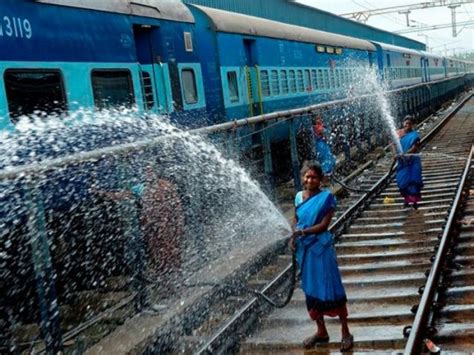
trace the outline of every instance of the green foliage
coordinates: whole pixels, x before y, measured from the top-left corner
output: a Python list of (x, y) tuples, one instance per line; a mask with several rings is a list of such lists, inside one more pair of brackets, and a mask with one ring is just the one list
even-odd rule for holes
[(462, 59), (460, 60), (474, 61), (474, 51), (472, 52), (463, 53), (455, 55), (455, 58)]

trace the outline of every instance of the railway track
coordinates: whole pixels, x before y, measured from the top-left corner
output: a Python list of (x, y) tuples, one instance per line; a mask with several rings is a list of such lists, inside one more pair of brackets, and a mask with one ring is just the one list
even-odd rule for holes
[[(349, 323), (355, 339), (354, 351), (403, 352), (407, 341), (405, 327), (412, 324), (425, 283), (450, 211), (474, 136), (474, 100), (472, 96), (450, 114), (446, 121), (435, 128), (432, 133), (424, 137), (422, 156), (424, 181), (423, 198), (418, 210), (404, 209), (394, 178), (386, 173), (389, 160), (382, 161), (376, 168), (374, 176), (362, 179), (358, 186), (365, 189), (371, 188), (371, 193), (361, 196), (353, 196), (358, 201), (349, 209), (342, 213), (332, 227), (337, 237), (336, 247), (341, 270), (349, 301)], [(251, 354), (301, 353), (303, 339), (315, 332), (315, 325), (308, 317), (302, 292), (298, 287), (290, 304), (284, 309), (272, 310), (257, 298), (249, 299), (248, 293), (235, 290), (224, 300), (216, 301), (205, 319), (186, 329), (184, 336), (177, 340), (178, 350), (190, 353), (226, 353), (230, 351)], [(275, 296), (285, 294), (289, 285), (289, 254), (282, 253), (247, 280), (246, 287), (259, 289)], [(337, 352), (340, 345), (340, 326), (337, 320), (327, 319), (327, 325), (331, 338), (328, 344), (320, 345), (313, 351)], [(474, 272), (467, 267), (463, 270), (452, 272), (450, 280), (457, 285), (474, 280)], [(463, 327), (465, 339), (473, 336), (472, 317), (472, 306), (463, 305), (468, 313), (471, 309), (470, 323)], [(458, 248), (472, 254), (472, 239), (465, 237)], [(460, 257), (464, 265), (470, 265), (471, 259)], [(466, 286), (472, 300), (472, 286)]]
[[(338, 174), (337, 180), (331, 180), (331, 188), (338, 197), (339, 204), (333, 220), (336, 220), (359, 199), (364, 195), (364, 191), (369, 190), (388, 170), (392, 162), (392, 156), (388, 154), (390, 151), (390, 145), (383, 148), (379, 148), (374, 151), (367, 151), (364, 153), (355, 152), (361, 159), (357, 160), (358, 167), (348, 175), (343, 177)], [(452, 111), (463, 97), (459, 97), (448, 104), (438, 111), (428, 117), (417, 125), (417, 129), (422, 137), (426, 135), (447, 115)], [(291, 220), (294, 207), (294, 186), (292, 180), (285, 185), (279, 187), (278, 206)], [(340, 181), (352, 190), (348, 190), (339, 183)], [(342, 165), (347, 164), (343, 161)], [(344, 167), (345, 171), (348, 168)]]
[[(193, 318), (192, 322), (182, 321), (188, 325), (180, 327), (179, 334), (170, 340), (167, 324), (163, 333), (166, 341), (153, 344), (155, 350), (194, 352), (207, 352), (211, 349), (219, 349), (223, 352), (236, 348), (236, 344), (254, 328), (256, 324), (261, 324), (263, 330), (266, 324), (283, 324), (284, 320), (274, 317), (295, 312), (295, 319), (288, 318), (297, 328), (299, 322), (308, 318), (299, 308), (304, 302), (302, 294), (297, 290), (292, 303), (282, 311), (273, 314), (264, 319), (271, 307), (254, 298), (248, 290), (224, 287), (213, 293), (215, 308), (197, 307), (198, 316)], [(400, 267), (399, 254), (380, 256), (383, 240), (391, 238), (379, 236), (376, 244), (364, 249), (375, 251), (370, 255), (349, 255), (358, 249), (357, 243), (364, 245), (373, 244), (370, 235), (376, 233), (377, 229), (372, 222), (383, 217), (387, 222), (387, 230), (396, 229), (399, 224), (404, 222), (403, 216), (397, 216), (397, 209), (390, 213), (383, 204), (383, 197), (379, 197), (350, 228), (341, 242), (338, 251), (344, 277), (348, 277), (348, 295), (354, 303), (350, 305), (354, 321), (363, 322), (363, 317), (355, 318), (354, 314), (364, 303), (364, 289), (369, 291), (374, 289), (375, 281), (368, 281), (367, 286), (356, 288), (357, 278), (364, 277), (360, 271), (364, 268), (371, 269), (372, 276), (389, 274), (393, 270)], [(84, 352), (95, 353), (95, 348), (100, 348), (102, 340), (136, 314), (134, 295), (124, 287), (124, 280), (120, 279), (106, 285), (111, 287), (109, 292), (99, 295), (87, 295), (89, 305), (104, 309), (104, 312), (96, 311), (98, 315), (76, 327), (68, 327), (69, 331), (65, 332), (63, 337), (65, 353)], [(249, 289), (264, 290), (270, 294), (283, 296), (289, 288), (289, 269), (290, 255), (286, 254), (286, 248), (278, 246), (279, 255), (269, 261), (265, 261), (250, 278), (244, 278), (244, 285)], [(350, 179), (350, 184), (362, 190), (368, 190), (384, 177), (391, 164), (391, 158), (379, 159), (377, 163), (368, 163), (365, 170)], [(365, 204), (363, 192), (352, 192), (343, 199), (335, 218), (342, 221), (336, 229), (346, 228), (350, 220), (346, 211), (358, 201), (361, 206)], [(427, 183), (425, 190), (425, 202), (442, 200), (439, 195), (450, 192), (455, 188), (455, 177), (453, 181), (447, 181), (442, 188), (435, 178), (433, 185), (433, 195), (427, 195), (430, 190)], [(450, 204), (445, 200), (437, 209), (432, 207), (432, 214), (427, 215), (433, 228), (441, 228), (434, 212), (446, 211)], [(266, 349), (270, 352), (287, 352), (293, 349), (299, 350), (295, 336), (293, 344), (283, 344), (280, 350), (262, 344), (262, 349)], [(24, 347), (20, 340), (17, 344), (21, 350), (33, 349), (40, 352), (46, 350), (41, 342), (28, 343), (26, 338)], [(66, 328), (69, 315), (73, 320), (79, 315), (72, 309), (63, 306), (62, 313)], [(424, 122), (422, 131), (427, 132), (440, 121), (440, 117), (432, 117)], [(39, 336), (39, 329), (36, 325), (28, 333), (23, 326), (17, 329), (18, 334), (31, 334), (35, 337)], [(253, 351), (260, 348), (251, 343), (250, 338), (239, 347), (244, 351)], [(372, 264), (383, 258), (391, 258), (392, 262), (378, 268)], [(392, 196), (397, 196), (396, 188), (392, 186), (384, 190)], [(414, 295), (404, 295), (406, 302), (416, 304)], [(429, 268), (429, 261), (417, 266), (425, 269)], [(425, 181), (437, 177), (434, 173), (425, 177)], [(379, 302), (391, 298), (389, 292)], [(301, 327), (301, 338), (306, 335), (306, 330)], [(196, 292), (201, 293), (209, 292), (209, 287)], [(432, 161), (436, 164), (436, 156), (428, 156)], [(427, 257), (429, 253), (420, 253), (420, 257)], [(431, 164), (429, 159), (424, 159), (426, 164)], [(398, 201), (390, 207), (399, 206)], [(356, 340), (361, 338), (356, 334)], [(280, 278), (274, 276), (282, 274)], [(77, 320), (70, 323), (77, 324)], [(417, 282), (422, 283), (418, 277)]]
[(465, 191), (467, 198), (466, 204), (462, 214), (462, 221), (459, 228), (455, 244), (453, 248), (454, 264), (451, 265), (451, 273), (445, 276), (448, 287), (445, 292), (441, 295), (440, 300), (443, 306), (434, 318), (433, 325), (437, 331), (435, 335), (434, 341), (444, 351), (464, 351), (468, 349), (474, 350), (474, 197), (472, 180), (474, 177), (474, 172), (471, 164), (470, 180), (469, 184)]

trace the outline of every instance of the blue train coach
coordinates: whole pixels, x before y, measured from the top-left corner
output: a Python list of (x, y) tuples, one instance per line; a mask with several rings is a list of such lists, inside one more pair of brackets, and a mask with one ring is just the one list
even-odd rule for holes
[(205, 116), (206, 99), (204, 95), (201, 66), (196, 54), (193, 35), (194, 19), (189, 9), (178, 0), (159, 1), (147, 0), (130, 1), (126, 0), (106, 1), (84, 0), (5, 0), (0, 3), (0, 42), (0, 68), (4, 83), (0, 88), (0, 129), (12, 129), (20, 116), (31, 114), (37, 110), (52, 114), (63, 114), (79, 108), (101, 109), (116, 106), (132, 107), (142, 112), (164, 113), (173, 115), (179, 123), (190, 126), (198, 124), (195, 120)]
[(222, 107), (225, 119), (236, 119), (291, 108), (304, 106), (336, 98), (356, 77), (357, 71), (374, 64), (376, 47), (368, 41), (259, 18), (196, 5), (190, 7), (196, 21), (196, 40), (199, 45), (207, 97), (209, 102), (214, 102), (214, 107)]
[(184, 5), (180, 0), (117, 0), (112, 2), (89, 0), (5, 0), (0, 3), (0, 42), (0, 67), (5, 84), (0, 87), (0, 129), (13, 129), (20, 116), (32, 114), (37, 110), (60, 115), (83, 107), (97, 109), (121, 106), (136, 108), (139, 112), (168, 114), (178, 123), (187, 127), (205, 126), (220, 122), (323, 102), (344, 96), (364, 68), (376, 65), (382, 77), (394, 88), (463, 74), (468, 71), (466, 63), (453, 59), (441, 58), (419, 51), (359, 39), (200, 6)]

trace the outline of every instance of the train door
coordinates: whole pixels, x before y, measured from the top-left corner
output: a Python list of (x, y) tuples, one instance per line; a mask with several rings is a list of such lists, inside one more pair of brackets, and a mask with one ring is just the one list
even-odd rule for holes
[(396, 80), (397, 79), (395, 75), (394, 76), (395, 71), (393, 70), (392, 69), (391, 61), (391, 57), (389, 53), (387, 53), (386, 56), (386, 60), (384, 74), (384, 79), (388, 82), (392, 82), (392, 80)]
[(374, 53), (372, 52), (368, 52), (369, 64), (370, 68), (372, 68), (374, 63)]
[(160, 51), (157, 46), (159, 35), (159, 27), (144, 25), (135, 25), (133, 29), (138, 63), (140, 72), (141, 88), (143, 95), (143, 107), (145, 112), (164, 113), (168, 113), (173, 110), (172, 101), (170, 92), (169, 73), (165, 65), (162, 63), (159, 55)]
[(429, 70), (429, 59), (425, 58), (422, 57), (420, 60), (420, 65), (422, 73), (422, 82), (426, 82), (430, 81)]
[(257, 61), (256, 50), (256, 44), (255, 40), (249, 39), (244, 39), (243, 41), (245, 60), (245, 71), (247, 87), (247, 95), (249, 107), (249, 116), (255, 116), (253, 115), (263, 114), (263, 105), (261, 91), (260, 73)]

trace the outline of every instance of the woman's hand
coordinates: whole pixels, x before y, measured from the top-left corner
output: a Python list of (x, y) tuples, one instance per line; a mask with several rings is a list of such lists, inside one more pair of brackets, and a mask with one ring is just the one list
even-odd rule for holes
[(291, 251), (294, 252), (296, 247), (295, 239), (292, 235), (289, 239), (289, 246)]
[(296, 239), (298, 237), (304, 236), (305, 234), (303, 230), (297, 230), (293, 231), (293, 232), (291, 236), (291, 238)]
[(289, 244), (291, 251), (294, 251), (296, 246), (296, 242), (295, 244), (297, 238), (305, 235), (304, 231), (302, 230), (294, 230), (289, 240)]

